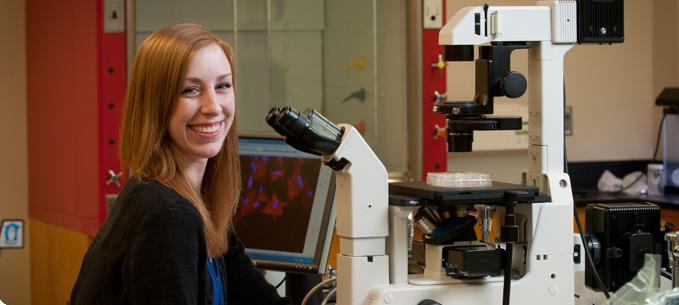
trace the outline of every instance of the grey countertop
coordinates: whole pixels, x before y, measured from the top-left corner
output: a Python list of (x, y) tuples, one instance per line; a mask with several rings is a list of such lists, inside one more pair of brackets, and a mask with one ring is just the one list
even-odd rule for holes
[(593, 203), (622, 202), (650, 202), (658, 205), (662, 207), (668, 207), (672, 208), (675, 207), (679, 208), (679, 194), (653, 195), (647, 195), (643, 194), (637, 195), (630, 195), (623, 193), (617, 193), (601, 192), (594, 190), (574, 190), (573, 192), (575, 204), (579, 206)]

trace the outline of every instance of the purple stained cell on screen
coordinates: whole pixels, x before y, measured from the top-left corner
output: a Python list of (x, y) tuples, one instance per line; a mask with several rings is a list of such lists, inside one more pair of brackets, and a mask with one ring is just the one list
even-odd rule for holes
[(257, 201), (253, 203), (255, 209), (256, 208), (260, 208), (258, 207), (262, 204), (258, 201)]
[(254, 179), (252, 175), (250, 175), (248, 176), (247, 187), (250, 188), (251, 188), (253, 184), (253, 181)]
[(247, 206), (249, 203), (249, 199), (246, 197), (245, 197), (242, 202), (243, 207), (244, 206)]
[(270, 157), (266, 156), (262, 156), (262, 160), (265, 162), (269, 160), (267, 159)]
[(310, 198), (314, 196), (313, 192), (311, 191), (307, 191), (307, 197), (311, 197)]
[(276, 170), (278, 171), (274, 171), (272, 174), (273, 177), (282, 177), (283, 173), (282, 174), (282, 170)]
[(252, 171), (255, 172), (256, 170), (256, 164), (253, 162), (251, 162), (250, 165)]
[(274, 199), (272, 203), (273, 207), (274, 208), (278, 208), (279, 201), (277, 200), (279, 199)]
[(264, 192), (264, 188), (263, 185), (260, 185), (258, 189), (258, 193), (262, 193)]
[(298, 175), (297, 177), (297, 181), (298, 187), (302, 188), (303, 187), (304, 187), (303, 181), (301, 175)]

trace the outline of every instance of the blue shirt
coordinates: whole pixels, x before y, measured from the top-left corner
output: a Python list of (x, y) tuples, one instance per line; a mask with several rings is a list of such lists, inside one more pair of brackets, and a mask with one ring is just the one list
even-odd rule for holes
[(207, 259), (207, 265), (210, 276), (212, 283), (213, 290), (212, 299), (212, 305), (225, 305), (223, 288), (220, 273), (220, 269), (218, 265), (214, 259), (208, 256)]

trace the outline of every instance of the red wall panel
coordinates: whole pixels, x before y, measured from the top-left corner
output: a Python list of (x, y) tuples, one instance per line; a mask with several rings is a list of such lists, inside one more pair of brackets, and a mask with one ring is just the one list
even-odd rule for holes
[[(432, 64), (437, 62), (440, 55), (444, 54), (443, 47), (438, 44), (438, 34), (440, 29), (423, 29), (422, 34), (422, 132), (422, 179), (425, 180), (428, 172), (439, 172), (447, 170), (447, 146), (445, 136), (441, 137), (435, 138), (436, 131), (436, 125), (445, 129), (446, 123), (445, 116), (433, 112), (433, 108), (435, 101), (435, 97), (434, 92), (437, 91), (442, 94), (446, 92), (446, 73), (445, 68), (442, 70), (432, 67)], [(442, 11), (445, 12), (445, 1), (442, 1), (443, 5)], [(445, 24), (446, 19), (444, 14), (443, 19)]]
[(97, 200), (98, 188), (94, 179), (97, 169), (97, 86), (96, 79), (97, 51), (96, 2), (87, 0), (58, 2), (42, 0), (29, 0), (26, 4), (27, 40), (27, 97), (29, 169), (29, 215), (39, 220), (83, 232), (94, 232), (98, 225), (98, 206), (91, 204)]
[[(117, 124), (101, 120), (102, 97), (109, 97), (122, 101), (120, 94), (124, 91), (124, 69), (125, 47), (124, 34), (121, 42), (116, 41), (110, 49), (118, 57), (122, 57), (123, 64), (119, 74), (123, 79), (116, 79), (111, 94), (102, 92), (102, 58), (103, 47), (106, 46), (101, 24), (102, 0), (49, 1), (45, 0), (26, 0), (27, 63), (27, 97), (29, 169), (29, 215), (33, 218), (90, 235), (94, 235), (103, 217), (100, 212), (103, 191), (100, 176), (105, 173), (102, 169), (101, 126), (105, 123), (107, 130), (116, 130), (110, 137), (117, 139)], [(114, 114), (111, 121), (119, 121), (119, 114)], [(106, 158), (118, 158), (113, 155), (107, 150)]]

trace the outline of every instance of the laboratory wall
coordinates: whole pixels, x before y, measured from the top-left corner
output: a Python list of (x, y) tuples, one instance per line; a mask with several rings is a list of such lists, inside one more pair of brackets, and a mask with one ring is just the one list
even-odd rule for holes
[[(658, 96), (664, 87), (679, 87), (679, 25), (676, 18), (679, 17), (679, 2), (675, 1), (652, 1), (653, 5), (653, 78), (653, 97)], [(656, 138), (662, 115), (662, 109), (659, 107), (655, 107), (653, 113), (652, 136)], [(661, 156), (662, 144), (660, 144), (658, 156)]]
[(567, 90), (567, 105), (572, 107), (573, 123), (573, 136), (567, 137), (568, 157), (571, 161), (650, 159), (653, 151), (655, 139), (653, 135), (653, 116), (655, 96), (653, 92), (653, 37), (653, 1), (625, 1), (625, 43), (613, 45), (582, 45), (574, 47), (566, 57), (565, 74)]
[[(0, 2), (0, 91), (2, 95), (0, 102), (0, 138), (2, 142), (0, 150), (0, 213), (0, 219), (24, 219), (24, 236), (29, 236), (27, 173), (26, 71), (25, 0), (8, 0)], [(6, 304), (31, 304), (30, 283), (30, 256), (31, 244), (29, 239), (24, 237), (24, 249), (0, 249), (0, 301)]]
[[(673, 1), (625, 1), (625, 43), (615, 45), (577, 45), (566, 55), (565, 68), (566, 103), (572, 109), (573, 135), (566, 137), (568, 161), (593, 161), (651, 159), (653, 152), (660, 112), (654, 105), (654, 98), (664, 86), (676, 84), (677, 72), (677, 4)], [(468, 154), (449, 154), (448, 170), (453, 171), (472, 170), (491, 173), (495, 177), (511, 182), (519, 182), (521, 173), (527, 169), (527, 159), (526, 154), (527, 136), (522, 146), (504, 144), (480, 152)], [(448, 96), (460, 99), (473, 97), (473, 66), (452, 67), (448, 65)], [(526, 115), (528, 100), (525, 96), (517, 100), (496, 99), (496, 114)], [(462, 7), (472, 5), (481, 5), (485, 2), (476, 0), (454, 1), (447, 0), (447, 12), (449, 17)], [(512, 55), (512, 69), (527, 72), (527, 55), (525, 51), (519, 51)], [(533, 5), (535, 1), (525, 0), (497, 0), (494, 5)], [(522, 136), (509, 135), (515, 142), (520, 141)], [(530, 75), (526, 75), (530, 86)]]

